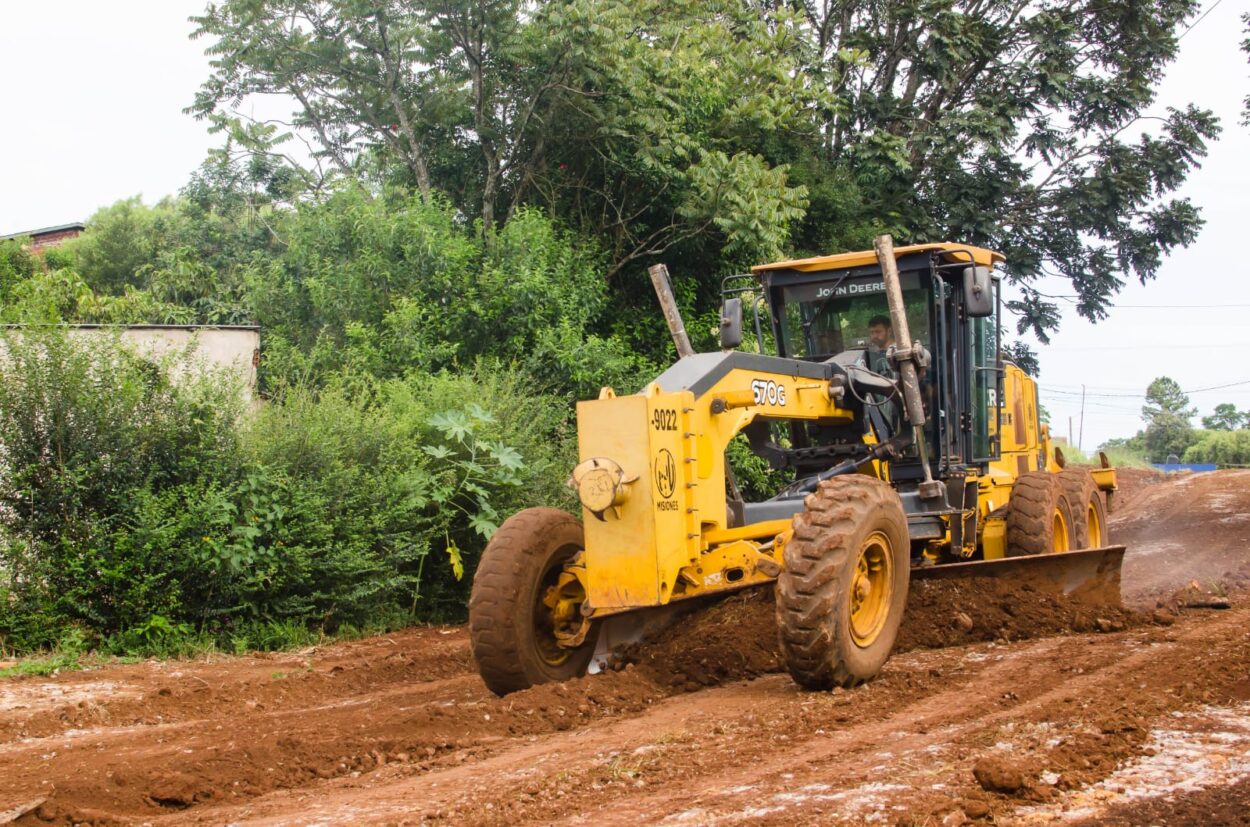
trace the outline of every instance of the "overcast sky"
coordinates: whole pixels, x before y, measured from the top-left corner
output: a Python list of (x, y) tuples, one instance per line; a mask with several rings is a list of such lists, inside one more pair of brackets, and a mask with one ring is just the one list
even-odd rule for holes
[[(126, 196), (140, 195), (149, 203), (176, 192), (219, 139), (183, 111), (209, 70), (203, 42), (187, 39), (193, 27), (186, 19), (204, 8), (203, 0), (64, 0), (53, 5), (7, 2), (0, 5), (0, 74), (9, 90), (5, 122), (0, 130), (0, 234), (83, 220), (96, 209)], [(1241, 2), (1223, 2), (1183, 37), (1181, 56), (1168, 73), (1156, 110), (1193, 103), (1214, 110), (1223, 120), (1224, 134), (1182, 192), (1202, 207), (1207, 223), (1196, 244), (1167, 258), (1158, 279), (1145, 287), (1132, 283), (1120, 295), (1109, 319), (1094, 326), (1069, 311), (1050, 347), (1041, 348), (1043, 399), (1058, 433), (1066, 433), (1069, 416), (1079, 432), (1081, 383), (1087, 385), (1083, 443), (1087, 450), (1112, 436), (1131, 435), (1140, 425), (1140, 395), (1152, 378), (1168, 374), (1189, 390), (1240, 382), (1236, 387), (1195, 393), (1190, 397), (1204, 415), (1222, 401), (1250, 411), (1250, 256), (1241, 243), (1250, 238), (1250, 128), (1238, 125), (1241, 101), (1250, 90), (1250, 68), (1239, 48)]]

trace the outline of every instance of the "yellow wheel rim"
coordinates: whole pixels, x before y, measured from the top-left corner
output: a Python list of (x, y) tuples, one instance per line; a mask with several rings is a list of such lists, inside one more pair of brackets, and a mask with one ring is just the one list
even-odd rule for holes
[(1068, 522), (1061, 508), (1056, 507), (1053, 514), (1053, 525), (1052, 552), (1056, 553), (1067, 552), (1070, 548)]
[(874, 532), (866, 538), (859, 551), (856, 567), (851, 579), (850, 590), (850, 629), (852, 638), (859, 647), (867, 647), (873, 644), (886, 624), (890, 611), (893, 586), (894, 565), (892, 547), (888, 538), (882, 532)]
[(538, 654), (544, 662), (553, 667), (562, 665), (572, 654), (572, 650), (562, 642), (588, 622), (580, 613), (581, 606), (585, 599), (585, 589), (576, 576), (564, 570), (563, 565), (557, 565), (548, 570), (544, 576), (539, 588), (533, 614)]
[(1087, 507), (1087, 519), (1089, 542), (1090, 548), (1099, 548), (1105, 545), (1104, 529), (1098, 511), (1096, 501), (1097, 493), (1090, 500)]

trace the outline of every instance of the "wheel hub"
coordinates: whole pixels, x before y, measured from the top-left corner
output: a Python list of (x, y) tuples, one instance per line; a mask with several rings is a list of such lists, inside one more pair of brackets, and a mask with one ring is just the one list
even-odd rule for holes
[(1069, 529), (1068, 522), (1061, 508), (1056, 507), (1052, 516), (1052, 553), (1062, 553), (1070, 550), (1069, 533)]
[(864, 647), (870, 646), (877, 639), (889, 616), (893, 584), (893, 556), (891, 542), (882, 532), (874, 532), (866, 538), (859, 551), (850, 591), (850, 635), (857, 645)]
[(535, 621), (545, 645), (540, 642), (543, 659), (552, 665), (558, 665), (567, 659), (571, 650), (583, 644), (590, 629), (590, 619), (584, 616), (581, 610), (587, 594), (578, 573), (583, 567), (580, 553), (560, 569), (556, 569), (548, 576), (546, 588), (540, 589)]

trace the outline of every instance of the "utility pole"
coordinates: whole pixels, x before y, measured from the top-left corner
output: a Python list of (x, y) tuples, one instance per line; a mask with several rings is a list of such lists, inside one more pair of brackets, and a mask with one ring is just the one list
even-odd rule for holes
[(1069, 418), (1068, 439), (1068, 446), (1075, 446), (1073, 426), (1073, 418), (1070, 414)]
[(1080, 423), (1078, 435), (1078, 451), (1083, 451), (1083, 426), (1084, 418), (1085, 396), (1086, 391), (1084, 383), (1082, 389), (1080, 416)]

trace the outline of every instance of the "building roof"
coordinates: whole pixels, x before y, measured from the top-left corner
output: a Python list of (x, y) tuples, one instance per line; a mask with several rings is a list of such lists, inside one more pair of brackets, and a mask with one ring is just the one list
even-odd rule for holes
[[(752, 272), (758, 274), (764, 271), (785, 270), (797, 270), (803, 272), (814, 272), (872, 265), (878, 261), (874, 250), (870, 250), (817, 257), (784, 261), (752, 267)], [(990, 266), (1005, 261), (1005, 257), (1000, 253), (986, 249), (953, 243), (932, 243), (897, 247), (894, 250), (896, 257), (911, 253), (930, 251), (946, 251), (951, 253), (953, 259), (956, 252), (970, 253), (977, 265)]]
[(66, 224), (53, 226), (3, 235), (0, 235), (0, 241), (10, 240), (22, 237), (30, 237), (34, 238), (39, 236), (72, 230), (85, 230), (85, 224), (81, 222), (75, 222)]

